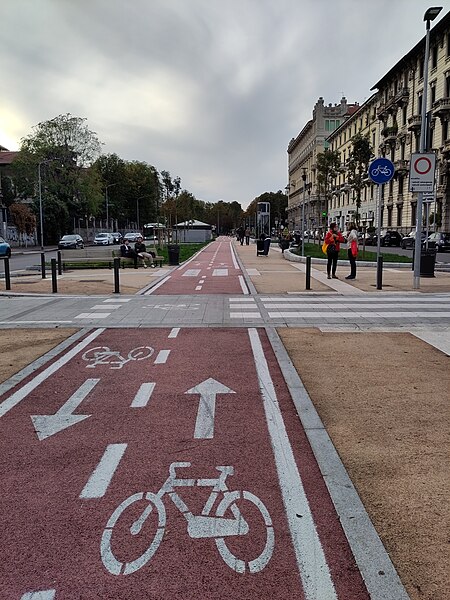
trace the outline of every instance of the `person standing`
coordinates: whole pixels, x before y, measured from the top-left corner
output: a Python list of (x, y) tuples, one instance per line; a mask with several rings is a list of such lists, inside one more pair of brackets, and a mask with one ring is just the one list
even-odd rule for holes
[(250, 228), (248, 227), (246, 227), (245, 232), (245, 242), (247, 246), (249, 245), (250, 241), (250, 234), (251, 236)]
[(331, 223), (330, 228), (325, 237), (324, 243), (327, 244), (327, 279), (336, 278), (337, 280), (336, 271), (340, 248), (340, 243), (345, 242), (345, 239), (338, 228), (337, 223)]
[(358, 253), (358, 237), (355, 223), (352, 222), (348, 224), (347, 240), (348, 248), (347, 252), (350, 265), (350, 274), (344, 279), (351, 280), (356, 279), (356, 257)]

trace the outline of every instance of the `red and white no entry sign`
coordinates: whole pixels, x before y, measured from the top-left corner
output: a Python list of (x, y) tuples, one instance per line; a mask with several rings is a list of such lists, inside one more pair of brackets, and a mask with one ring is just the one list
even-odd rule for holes
[(415, 153), (417, 154), (412, 154), (410, 164), (409, 189), (412, 192), (431, 192), (434, 190), (435, 178), (435, 166), (436, 158), (434, 153)]

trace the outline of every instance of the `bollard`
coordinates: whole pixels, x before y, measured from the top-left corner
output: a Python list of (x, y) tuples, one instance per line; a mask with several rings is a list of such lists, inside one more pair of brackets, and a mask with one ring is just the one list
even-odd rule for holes
[(120, 269), (120, 258), (114, 258), (114, 266), (113, 264), (114, 272), (114, 293), (120, 293), (119, 277)]
[(57, 262), (55, 258), (51, 258), (51, 267), (52, 287), (52, 293), (57, 293)]
[(41, 273), (42, 279), (44, 279), (46, 278), (45, 261), (45, 253), (41, 253)]
[(9, 259), (7, 256), (5, 259), (4, 257), (5, 280), (6, 290), (11, 290), (10, 270)]
[(311, 256), (307, 256), (306, 259), (306, 290), (310, 290), (311, 288)]
[(58, 250), (57, 253), (58, 274), (58, 275), (62, 275), (62, 262), (61, 251)]
[(381, 254), (377, 259), (377, 288), (375, 289), (381, 290), (382, 288), (382, 281), (383, 261), (383, 257)]

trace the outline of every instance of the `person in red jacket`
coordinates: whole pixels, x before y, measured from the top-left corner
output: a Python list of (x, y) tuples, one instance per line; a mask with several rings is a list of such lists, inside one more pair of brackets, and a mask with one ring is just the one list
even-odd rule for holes
[(327, 245), (327, 255), (328, 259), (327, 264), (327, 275), (328, 279), (334, 278), (339, 279), (336, 275), (336, 271), (340, 247), (340, 243), (344, 243), (345, 239), (338, 228), (337, 223), (331, 223), (330, 228), (325, 237), (324, 241)]

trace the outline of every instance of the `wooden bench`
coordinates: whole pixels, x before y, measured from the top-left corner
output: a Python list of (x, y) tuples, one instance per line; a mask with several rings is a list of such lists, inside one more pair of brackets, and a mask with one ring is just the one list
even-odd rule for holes
[[(134, 258), (128, 258), (122, 257), (119, 250), (113, 250), (112, 254), (113, 258), (120, 257), (120, 265), (123, 269), (128, 266), (134, 267), (135, 263)], [(156, 266), (163, 267), (164, 257), (157, 255), (156, 248), (152, 247), (153, 248), (147, 248), (147, 252), (152, 252), (156, 255), (153, 257), (153, 261)], [(143, 266), (143, 260), (138, 258), (137, 266)]]
[(84, 264), (98, 264), (101, 266), (107, 266), (108, 268), (112, 268), (113, 260), (113, 250), (107, 247), (92, 247), (92, 248), (61, 250), (61, 259), (63, 270), (69, 266)]

